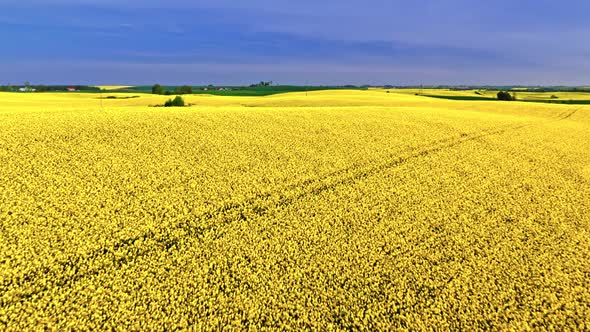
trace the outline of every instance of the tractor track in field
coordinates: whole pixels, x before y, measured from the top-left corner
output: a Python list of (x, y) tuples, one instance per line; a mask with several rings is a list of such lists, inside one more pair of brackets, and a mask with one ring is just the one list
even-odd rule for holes
[[(175, 225), (170, 229), (180, 231), (185, 236), (201, 238), (207, 233), (213, 232), (235, 222), (245, 221), (249, 219), (246, 213), (252, 213), (256, 216), (266, 216), (277, 207), (286, 207), (303, 198), (323, 193), (344, 185), (348, 185), (388, 169), (399, 167), (413, 160), (483, 138), (533, 126), (538, 123), (523, 123), (518, 125), (486, 129), (469, 134), (464, 133), (432, 142), (422, 147), (415, 148), (406, 156), (391, 156), (388, 162), (377, 164), (367, 163), (363, 165), (355, 165), (326, 174), (320, 179), (308, 179), (286, 186), (275, 192), (264, 193), (243, 202), (232, 202)], [(0, 281), (0, 292), (5, 294), (13, 288), (33, 288), (28, 291), (17, 293), (9, 299), (0, 296), (0, 306), (23, 302), (33, 298), (38, 298), (51, 289), (58, 287), (68, 287), (83, 279), (99, 275), (110, 268), (119, 268), (153, 252), (163, 250), (167, 251), (180, 245), (181, 237), (173, 238), (150, 231), (138, 236), (120, 240), (110, 248), (103, 248), (82, 256), (77, 256), (48, 267), (37, 268), (13, 279)], [(134, 248), (123, 255), (117, 255), (117, 251), (132, 248), (137, 241), (152, 242), (145, 248)], [(556, 118), (548, 121), (558, 121), (569, 119), (578, 109), (559, 114)], [(199, 226), (198, 221), (208, 220), (223, 214), (223, 221)], [(112, 258), (99, 266), (92, 267), (91, 262), (98, 257), (108, 256)], [(295, 195), (287, 196), (283, 193), (290, 190), (298, 191)], [(40, 283), (39, 279), (56, 281), (51, 283)], [(71, 272), (64, 278), (64, 272)], [(235, 216), (228, 215), (234, 211)], [(220, 237), (212, 237), (213, 241)]]
[(562, 115), (558, 120), (558, 121), (568, 119), (572, 116), (578, 111), (581, 109), (579, 108), (571, 111), (567, 111), (562, 114)]

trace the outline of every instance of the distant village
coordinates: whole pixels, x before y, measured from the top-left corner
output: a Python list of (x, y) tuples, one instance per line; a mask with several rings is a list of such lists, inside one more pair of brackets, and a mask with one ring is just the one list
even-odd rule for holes
[(98, 92), (101, 90), (99, 88), (91, 86), (77, 85), (33, 85), (26, 83), (23, 85), (14, 85), (8, 84), (4, 85), (0, 85), (0, 91), (7, 92), (20, 92), (24, 93), (35, 92), (74, 92), (83, 91), (94, 92)]

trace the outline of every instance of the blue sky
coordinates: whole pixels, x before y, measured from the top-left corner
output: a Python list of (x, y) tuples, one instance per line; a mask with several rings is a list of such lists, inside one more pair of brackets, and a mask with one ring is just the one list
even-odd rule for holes
[(92, 84), (245, 84), (265, 80), (286, 84), (493, 84), (590, 85), (590, 1), (500, 0), (490, 2), (458, 0), (416, 0), (412, 1), (384, 0), (299, 0), (199, 1), (177, 0), (160, 1), (68, 0), (35, 0), (12, 2), (0, 1), (0, 84), (29, 82), (44, 84), (69, 83)]

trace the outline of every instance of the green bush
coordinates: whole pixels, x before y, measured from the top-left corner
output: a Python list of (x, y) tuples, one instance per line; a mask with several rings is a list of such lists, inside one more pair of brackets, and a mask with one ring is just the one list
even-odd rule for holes
[(515, 100), (515, 97), (508, 92), (506, 91), (500, 91), (499, 93), (498, 91), (497, 98), (499, 100), (507, 101), (511, 101)]
[(185, 105), (185, 103), (182, 97), (178, 96), (177, 95), (174, 99), (170, 99), (165, 102), (164, 106), (167, 107), (184, 107)]

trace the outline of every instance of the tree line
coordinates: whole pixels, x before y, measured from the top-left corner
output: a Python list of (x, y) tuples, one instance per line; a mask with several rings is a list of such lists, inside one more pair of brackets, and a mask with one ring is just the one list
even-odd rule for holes
[(192, 87), (187, 85), (179, 86), (174, 89), (174, 90), (170, 91), (163, 87), (159, 84), (156, 84), (152, 86), (152, 94), (165, 95), (173, 95), (192, 94), (193, 92)]

